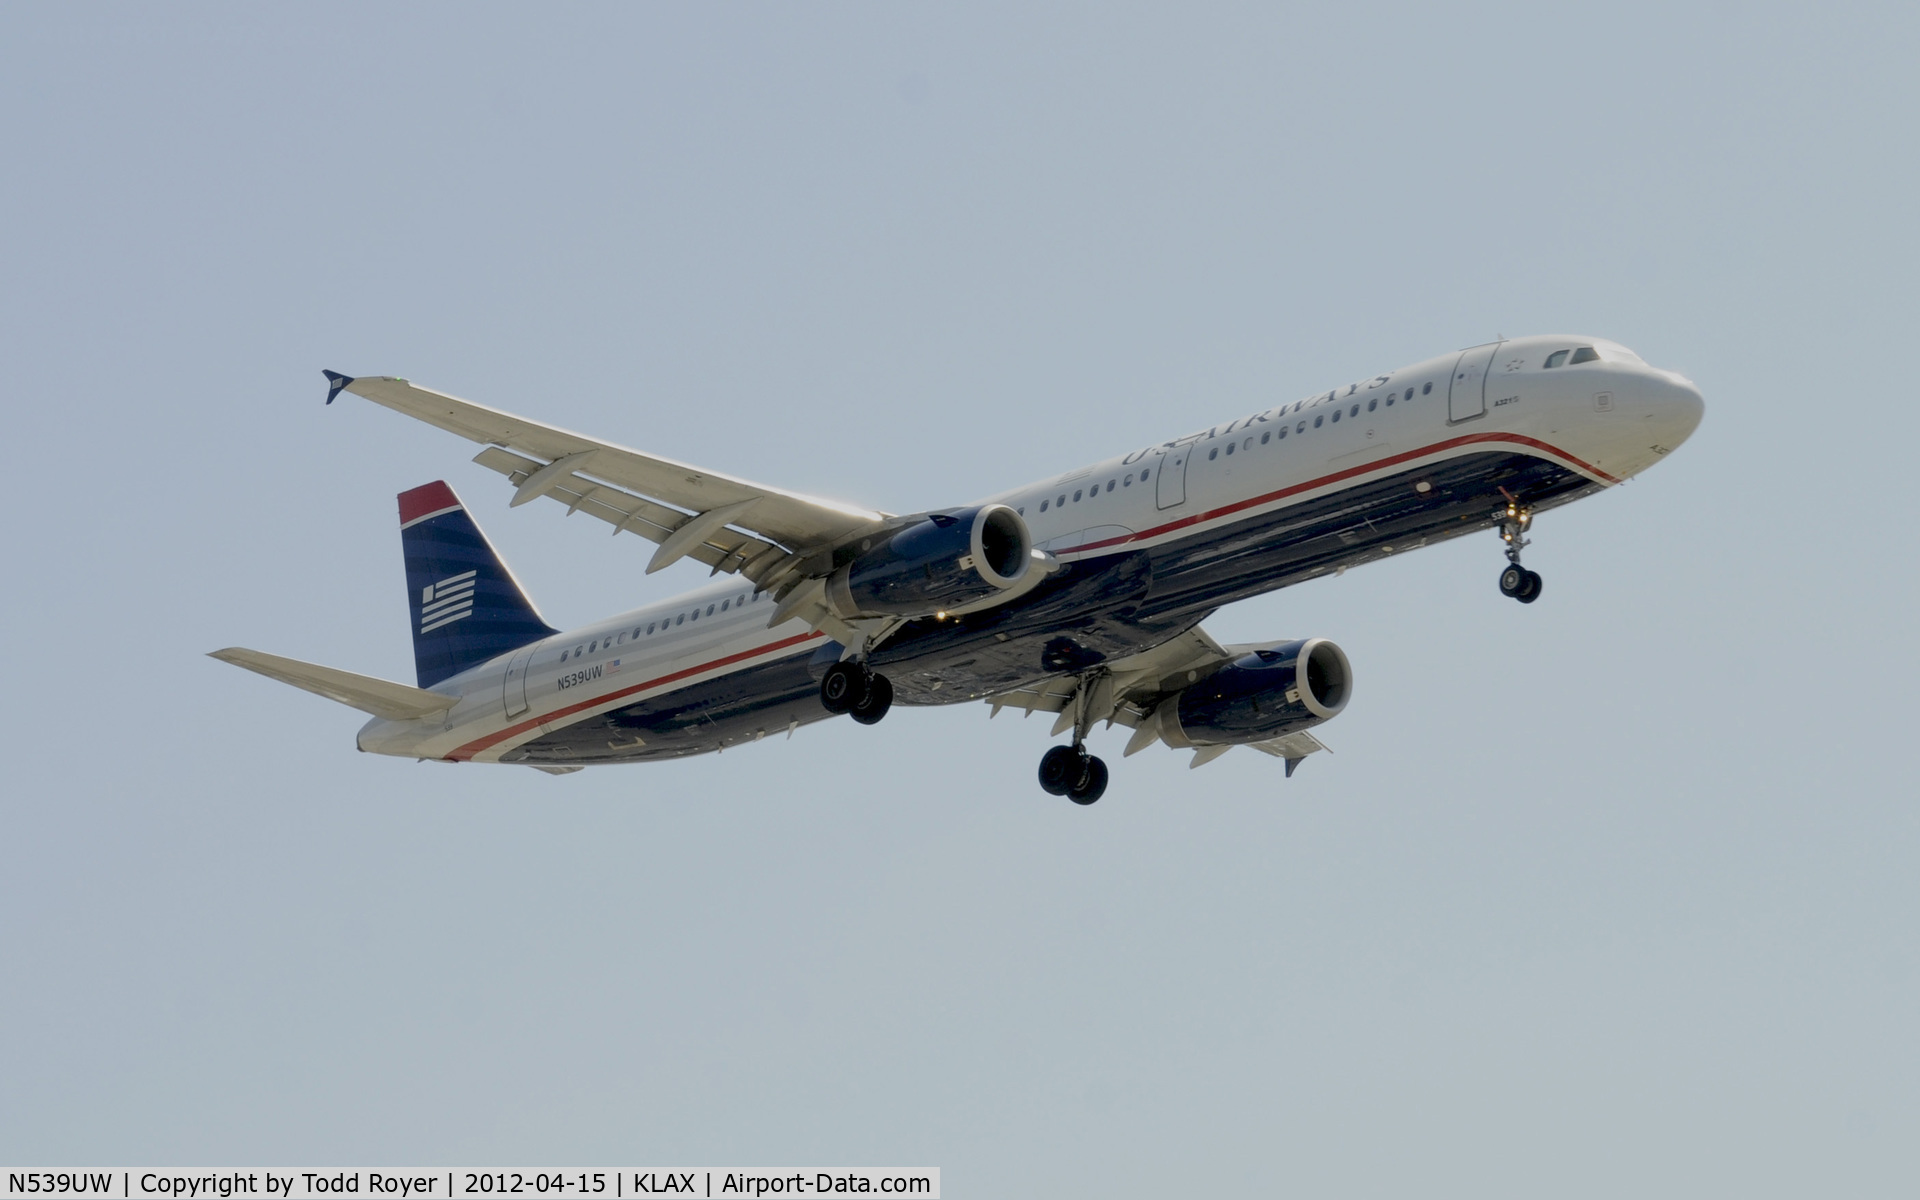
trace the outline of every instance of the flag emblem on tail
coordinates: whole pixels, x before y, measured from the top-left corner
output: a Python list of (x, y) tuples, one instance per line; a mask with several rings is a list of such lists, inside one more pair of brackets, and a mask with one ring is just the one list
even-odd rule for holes
[(470, 570), (428, 585), (422, 589), (421, 601), (420, 634), (427, 633), (472, 615), (476, 571)]
[(416, 674), (422, 689), (557, 633), (546, 624), (452, 490), (441, 480), (408, 490), (397, 497), (400, 534), (405, 563), (406, 603), (412, 618)]

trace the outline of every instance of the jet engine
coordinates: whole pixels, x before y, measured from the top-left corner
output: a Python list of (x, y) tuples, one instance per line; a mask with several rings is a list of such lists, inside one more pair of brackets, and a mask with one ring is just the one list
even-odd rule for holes
[(862, 548), (855, 557), (836, 568), (826, 581), (827, 602), (842, 619), (886, 615), (918, 618), (981, 601), (1020, 584), (1033, 568), (1031, 535), (1019, 514), (1007, 505), (991, 504), (954, 512), (929, 514), (875, 544)]
[(1247, 744), (1310, 728), (1335, 716), (1346, 707), (1352, 688), (1351, 668), (1345, 653), (1330, 640), (1315, 638), (1254, 650), (1160, 702), (1153, 716), (1158, 734), (1170, 747), (1188, 747)]

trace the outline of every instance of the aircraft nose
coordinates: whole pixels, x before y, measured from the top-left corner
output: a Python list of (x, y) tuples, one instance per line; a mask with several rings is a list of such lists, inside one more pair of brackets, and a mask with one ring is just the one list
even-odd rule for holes
[(1699, 425), (1704, 415), (1704, 398), (1699, 388), (1690, 380), (1676, 373), (1669, 373), (1666, 393), (1661, 399), (1659, 420), (1664, 441), (1670, 446), (1676, 446), (1688, 438)]

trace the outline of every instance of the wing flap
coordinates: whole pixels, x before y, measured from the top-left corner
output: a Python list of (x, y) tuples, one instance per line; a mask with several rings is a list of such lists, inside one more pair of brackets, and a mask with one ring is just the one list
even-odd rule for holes
[[(607, 484), (594, 482), (569, 472), (541, 493), (567, 506), (569, 513), (581, 512), (613, 525), (615, 535), (629, 531), (657, 544), (666, 542), (679, 528), (704, 516), (664, 505)], [(776, 543), (724, 526), (702, 535), (698, 544), (686, 549), (685, 555), (719, 571), (739, 572), (749, 562), (760, 566), (749, 577), (760, 583), (769, 568), (790, 557)], [(544, 467), (540, 462), (498, 447), (490, 447), (474, 457), (474, 462), (503, 475), (518, 487)]]
[(1249, 744), (1252, 748), (1272, 756), (1294, 761), (1302, 759), (1315, 752), (1328, 751), (1327, 747), (1309, 732), (1301, 731), (1265, 741)]
[[(766, 486), (611, 444), (416, 386), (401, 378), (362, 376), (344, 385), (346, 391), (465, 438), (512, 452), (523, 460), (508, 476), (525, 470), (521, 485), (536, 472), (571, 456), (591, 454), (549, 489), (542, 482), (542, 493), (574, 503), (586, 488), (565, 481), (597, 482), (678, 510), (680, 518), (754, 500), (743, 525), (766, 540), (796, 551), (830, 544), (885, 518), (888, 514)], [(491, 461), (482, 464), (503, 469)]]

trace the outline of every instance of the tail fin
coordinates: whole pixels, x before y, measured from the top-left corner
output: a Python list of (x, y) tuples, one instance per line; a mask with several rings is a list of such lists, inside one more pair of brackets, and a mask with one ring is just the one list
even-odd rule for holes
[(482, 662), (559, 632), (546, 624), (449, 486), (439, 481), (399, 494), (398, 500), (419, 686), (426, 688)]

